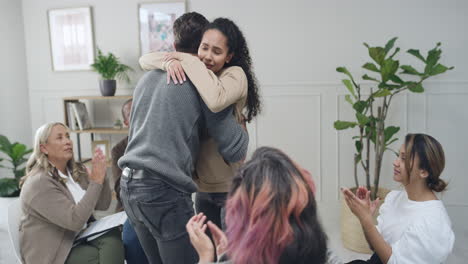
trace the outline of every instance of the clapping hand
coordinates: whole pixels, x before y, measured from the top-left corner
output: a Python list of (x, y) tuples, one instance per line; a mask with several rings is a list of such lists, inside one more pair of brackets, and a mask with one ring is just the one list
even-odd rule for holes
[(106, 158), (101, 149), (97, 148), (96, 149), (92, 159), (92, 169), (90, 173), (88, 173), (89, 180), (96, 183), (101, 184), (103, 183), (106, 175), (107, 164), (106, 163)]
[(373, 201), (370, 200), (370, 191), (365, 188), (361, 186), (357, 189), (355, 194), (346, 188), (342, 188), (342, 192), (344, 196), (345, 201), (350, 209), (357, 218), (361, 221), (366, 218), (372, 218), (376, 211), (379, 202), (379, 198)]
[(206, 216), (203, 215), (203, 213), (199, 213), (191, 218), (188, 222), (186, 226), (187, 231), (192, 245), (193, 245), (197, 252), (199, 256), (199, 262), (203, 263), (214, 262), (214, 257), (215, 249), (210, 239), (205, 232), (207, 227), (207, 225), (203, 223), (206, 221)]
[(228, 241), (226, 236), (222, 230), (215, 224), (210, 221), (209, 220), (207, 224), (210, 231), (211, 232), (215, 245), (216, 249), (216, 253), (218, 257), (224, 254), (226, 251), (228, 245)]

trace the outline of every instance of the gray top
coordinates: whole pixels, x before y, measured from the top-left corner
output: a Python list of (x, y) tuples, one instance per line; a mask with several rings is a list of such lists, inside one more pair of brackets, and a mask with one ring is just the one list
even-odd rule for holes
[(166, 71), (154, 70), (144, 74), (137, 85), (134, 92), (128, 143), (124, 156), (117, 161), (120, 168), (128, 167), (134, 169), (148, 170), (167, 183), (182, 192), (191, 193), (196, 191), (197, 187), (192, 178), (192, 174), (199, 150), (200, 142), (199, 138), (201, 129), (206, 128), (209, 134), (218, 144), (220, 153), (227, 162), (236, 162), (242, 160), (246, 155), (248, 143), (248, 134), (234, 119), (232, 106), (216, 114), (211, 112), (201, 99), (192, 83), (188, 81), (181, 85), (166, 83)]

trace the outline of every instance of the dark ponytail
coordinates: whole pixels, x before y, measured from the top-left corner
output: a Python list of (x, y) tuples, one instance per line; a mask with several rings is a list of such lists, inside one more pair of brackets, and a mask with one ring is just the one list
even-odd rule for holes
[(445, 157), (443, 149), (439, 142), (431, 136), (424, 134), (408, 134), (405, 139), (405, 146), (407, 155), (409, 155), (409, 159), (406, 159), (405, 164), (409, 176), (411, 171), (413, 162), (415, 157), (418, 156), (419, 160), (419, 168), (428, 172), (428, 175), (426, 181), (428, 188), (436, 192), (441, 192), (445, 190), (448, 184), (440, 178), (440, 176), (445, 167)]

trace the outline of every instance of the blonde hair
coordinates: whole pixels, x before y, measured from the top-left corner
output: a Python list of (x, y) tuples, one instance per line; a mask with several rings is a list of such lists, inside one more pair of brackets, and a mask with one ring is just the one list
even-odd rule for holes
[[(52, 175), (53, 178), (59, 181), (65, 181), (60, 177), (59, 177), (57, 168), (50, 163), (46, 154), (41, 151), (41, 144), (46, 144), (50, 136), (52, 130), (54, 126), (60, 125), (64, 127), (68, 130), (68, 127), (62, 123), (58, 122), (50, 122), (52, 123), (47, 123), (38, 128), (35, 134), (33, 153), (31, 155), (27, 163), (26, 168), (26, 175), (22, 178), (20, 182), (21, 187), (27, 179), (32, 176), (39, 173), (46, 173)], [(85, 170), (79, 164), (75, 163), (73, 156), (67, 163), (67, 168), (71, 173), (74, 180), (78, 181), (79, 177)]]

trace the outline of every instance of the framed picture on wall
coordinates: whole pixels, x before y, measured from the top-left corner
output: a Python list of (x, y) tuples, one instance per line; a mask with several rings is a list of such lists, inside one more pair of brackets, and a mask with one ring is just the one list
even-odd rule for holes
[(151, 52), (158, 51), (174, 51), (173, 45), (174, 39), (172, 27), (173, 27), (173, 22), (180, 16), (185, 13), (185, 1), (178, 1), (176, 2), (150, 3), (144, 3), (139, 5), (139, 23), (140, 45), (140, 49), (141, 55)]
[(94, 140), (96, 141), (92, 141), (92, 147), (91, 152), (92, 150), (92, 155), (94, 155), (94, 151), (98, 148), (102, 151), (106, 158), (106, 161), (108, 161), (111, 159), (110, 154), (110, 145), (108, 140)]
[(89, 70), (91, 69), (90, 65), (94, 62), (94, 50), (91, 7), (83, 7), (79, 8), (53, 9), (48, 11), (49, 32), (51, 49), (52, 63), (52, 67), (54, 71)]

